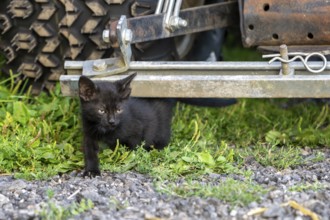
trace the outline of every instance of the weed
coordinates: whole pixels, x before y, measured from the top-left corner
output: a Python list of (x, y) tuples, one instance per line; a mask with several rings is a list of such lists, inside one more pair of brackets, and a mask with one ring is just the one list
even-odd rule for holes
[(27, 96), (15, 96), (16, 92), (14, 87), (8, 90), (1, 86), (0, 93), (0, 125), (2, 129), (0, 137), (0, 173), (15, 173), (16, 177), (21, 177), (29, 179), (37, 179), (46, 178), (55, 174), (67, 172), (82, 166), (82, 154), (77, 147), (80, 140), (80, 125), (78, 113), (78, 105), (77, 101), (69, 98), (63, 98), (59, 96), (60, 90), (57, 86), (56, 91), (49, 96), (43, 94), (39, 97), (34, 98)]
[(122, 210), (127, 208), (128, 206), (129, 208), (129, 202), (127, 200), (123, 201), (118, 200), (116, 197), (113, 196), (109, 198), (111, 208), (115, 208), (117, 210)]
[(253, 156), (261, 165), (266, 166), (272, 166), (278, 169), (285, 169), (289, 167), (293, 167), (301, 164), (304, 162), (301, 153), (301, 149), (297, 147), (290, 146), (281, 146), (281, 147), (274, 145), (257, 144), (248, 148), (241, 149), (241, 158), (245, 158), (249, 156)]
[(321, 162), (322, 161), (326, 159), (325, 156), (325, 154), (323, 152), (317, 151), (312, 157), (307, 159), (307, 161), (309, 161), (313, 163)]
[(217, 183), (204, 183), (192, 181), (187, 181), (182, 184), (170, 183), (162, 184), (164, 183), (157, 183), (156, 188), (160, 191), (165, 193), (182, 197), (191, 197), (193, 196), (206, 198), (207, 197), (216, 198), (224, 201), (229, 203), (233, 205), (246, 205), (254, 201), (258, 201), (267, 191), (260, 186), (248, 181), (242, 182), (229, 178), (224, 181)]
[(51, 220), (55, 220), (68, 219), (70, 218), (78, 215), (92, 209), (94, 205), (92, 201), (88, 199), (89, 200), (82, 199), (79, 203), (75, 202), (71, 203), (68, 207), (61, 206), (55, 203), (51, 200), (48, 201), (37, 214), (42, 218), (40, 219)]
[(327, 188), (328, 187), (330, 187), (330, 185), (327, 186), (319, 182), (316, 182), (312, 183), (308, 183), (295, 185), (290, 187), (289, 190), (289, 191), (296, 192), (301, 192), (309, 190), (316, 191)]

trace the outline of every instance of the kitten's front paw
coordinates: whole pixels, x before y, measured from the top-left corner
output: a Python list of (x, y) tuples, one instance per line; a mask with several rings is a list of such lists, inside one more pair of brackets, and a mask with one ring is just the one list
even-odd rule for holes
[(83, 177), (87, 177), (85, 176), (92, 178), (96, 177), (97, 176), (101, 176), (101, 174), (100, 170), (85, 170), (83, 174)]

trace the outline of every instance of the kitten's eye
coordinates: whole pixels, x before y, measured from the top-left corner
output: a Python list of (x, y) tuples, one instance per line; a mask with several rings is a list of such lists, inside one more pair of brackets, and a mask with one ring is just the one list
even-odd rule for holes
[(105, 110), (104, 109), (100, 109), (97, 111), (101, 114), (104, 114), (105, 112)]
[(117, 108), (116, 110), (116, 114), (117, 113), (119, 114), (123, 112), (123, 109), (119, 108)]

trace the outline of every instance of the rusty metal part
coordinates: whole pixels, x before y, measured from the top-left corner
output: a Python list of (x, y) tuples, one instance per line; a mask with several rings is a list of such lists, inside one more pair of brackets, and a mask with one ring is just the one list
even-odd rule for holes
[[(116, 21), (110, 22), (110, 28), (108, 34), (109, 32), (109, 37), (108, 37), (110, 44), (111, 42), (111, 47), (116, 48), (120, 47), (119, 46), (119, 44), (117, 38), (117, 29), (116, 29), (118, 24), (118, 20)], [(105, 36), (105, 32), (107, 32), (107, 30), (104, 30), (103, 33), (103, 39), (106, 43), (107, 41), (104, 39), (108, 36)]]
[[(300, 52), (309, 53), (317, 51), (329, 51), (330, 49), (330, 45), (290, 45), (292, 46), (288, 46), (288, 51), (293, 52)], [(266, 54), (279, 52), (279, 47), (277, 46), (260, 46), (256, 49), (259, 51), (263, 54)]]
[[(164, 14), (150, 15), (141, 17), (131, 18), (127, 19), (127, 27), (132, 30), (133, 36), (131, 43), (138, 43), (142, 42), (188, 34), (229, 26), (237, 23), (238, 13), (238, 7), (236, 1), (231, 1), (229, 2), (221, 3), (198, 7), (199, 8), (191, 8), (180, 11), (180, 17), (185, 20), (192, 22), (188, 22), (187, 26), (171, 32), (165, 29), (163, 25), (164, 18)], [(110, 34), (110, 40), (112, 45), (116, 45), (117, 38)], [(112, 29), (117, 26), (112, 24), (110, 26)], [(109, 33), (115, 33), (111, 29)]]
[(321, 0), (245, 0), (240, 0), (241, 22), (241, 28), (243, 43), (245, 47), (258, 46), (269, 46), (285, 44), (290, 45), (330, 45), (330, 37), (328, 29), (330, 25), (330, 2)]
[(154, 13), (156, 5), (155, 1), (148, 1), (150, 2), (142, 1), (135, 1), (131, 6), (131, 15), (134, 17), (136, 17), (148, 15)]

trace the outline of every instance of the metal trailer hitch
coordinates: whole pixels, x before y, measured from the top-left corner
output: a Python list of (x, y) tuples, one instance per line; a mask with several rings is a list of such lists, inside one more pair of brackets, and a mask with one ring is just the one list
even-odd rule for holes
[[(288, 53), (286, 45), (280, 45), (280, 54), (263, 55), (264, 58), (273, 58), (268, 62), (156, 62), (131, 61), (131, 43), (139, 42), (169, 37), (227, 26), (232, 22), (230, 18), (234, 13), (236, 2), (223, 3), (192, 9), (185, 10), (178, 14), (177, 9), (179, 3), (170, 0), (166, 12), (160, 15), (161, 8), (159, 0), (155, 15), (129, 19), (122, 15), (116, 26), (116, 38), (111, 30), (105, 30), (103, 36), (105, 41), (110, 41), (114, 44), (118, 44), (122, 55), (116, 58), (82, 61), (66, 61), (65, 65), (68, 75), (62, 75), (60, 79), (62, 92), (66, 96), (72, 96), (77, 95), (79, 76), (84, 75), (89, 76), (96, 80), (115, 81), (132, 72), (138, 72), (137, 76), (132, 84), (132, 95), (138, 97), (213, 97), (232, 98), (247, 97), (251, 98), (310, 97), (324, 98), (330, 97), (330, 67), (324, 55), (330, 54), (326, 51), (307, 53)], [(193, 24), (190, 22), (200, 17), (200, 12), (206, 13), (211, 10), (219, 11), (213, 15), (223, 22), (218, 23), (206, 16), (202, 25), (198, 27), (198, 22)], [(318, 56), (322, 61), (308, 61), (311, 57)], [(298, 58), (303, 62), (295, 62)], [(139, 29), (138, 24), (145, 28)], [(147, 26), (142, 25), (147, 21)]]

